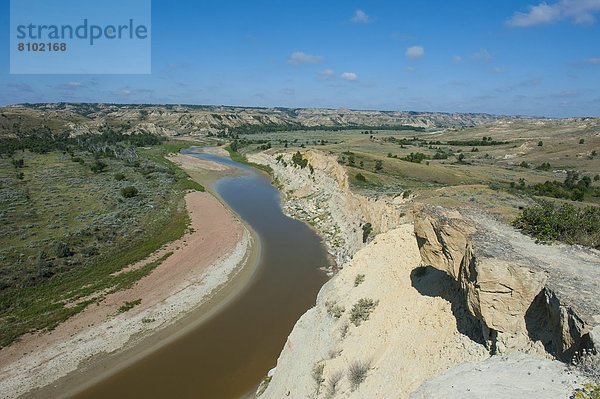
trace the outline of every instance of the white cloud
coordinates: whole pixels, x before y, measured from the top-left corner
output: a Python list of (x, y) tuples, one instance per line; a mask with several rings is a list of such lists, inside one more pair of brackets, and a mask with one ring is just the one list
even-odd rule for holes
[(352, 72), (345, 72), (341, 74), (341, 78), (347, 81), (356, 81), (358, 78), (357, 74)]
[(320, 56), (308, 54), (305, 53), (300, 51), (296, 51), (292, 53), (288, 59), (288, 63), (294, 65), (296, 65), (306, 63), (316, 63), (321, 61), (322, 57)]
[(405, 68), (406, 72), (411, 73), (415, 72), (417, 70), (413, 67), (409, 66)]
[(359, 9), (357, 9), (354, 15), (351, 19), (351, 22), (356, 23), (368, 24), (368, 23), (372, 22), (371, 18), (363, 11)]
[(421, 46), (413, 46), (407, 48), (405, 54), (409, 59), (417, 59), (421, 58), (425, 55), (425, 51), (423, 47)]
[(515, 12), (511, 18), (506, 21), (507, 25), (515, 27), (527, 27), (544, 24), (553, 23), (558, 21), (567, 19), (577, 24), (591, 24), (595, 22), (595, 18), (594, 14), (600, 12), (600, 0), (561, 0), (552, 4), (542, 2), (534, 6), (530, 6), (528, 12)]
[(325, 69), (321, 71), (320, 70), (318, 77), (319, 75), (319, 79), (324, 80), (330, 79), (334, 77), (335, 72), (331, 69)]
[(593, 58), (589, 58), (586, 62), (588, 64), (596, 65), (600, 65), (600, 57), (591, 57)]
[(489, 61), (494, 57), (485, 49), (481, 49), (481, 50), (473, 54), (472, 57), (475, 59), (485, 61)]
[(463, 61), (463, 60), (462, 56), (458, 55), (454, 55), (452, 58), (452, 61), (455, 63), (459, 63)]

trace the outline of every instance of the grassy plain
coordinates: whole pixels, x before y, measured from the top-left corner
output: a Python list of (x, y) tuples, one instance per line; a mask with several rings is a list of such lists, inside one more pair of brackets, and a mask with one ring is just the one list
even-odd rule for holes
[[(592, 187), (576, 205), (600, 203), (600, 196), (594, 196), (600, 182), (592, 179), (600, 173), (600, 120), (588, 118), (577, 120), (506, 120), (478, 127), (457, 129), (429, 129), (425, 131), (401, 131), (385, 130), (364, 132), (358, 131), (341, 131), (275, 132), (240, 136), (240, 140), (254, 141), (240, 149), (242, 153), (254, 151), (263, 146), (294, 151), (303, 148), (315, 148), (338, 157), (338, 161), (347, 169), (352, 187), (368, 195), (398, 194), (409, 190), (419, 201), (448, 206), (478, 206), (494, 212), (507, 221), (512, 220), (522, 208), (533, 203), (536, 196), (511, 187), (511, 183), (517, 186), (521, 178), (526, 186), (549, 181), (563, 182), (569, 170), (577, 171), (581, 176), (589, 176), (592, 180)], [(418, 163), (403, 160), (411, 154), (422, 153), (428, 158)], [(446, 154), (447, 159), (433, 159), (437, 154)], [(359, 173), (365, 177), (365, 181), (355, 178)], [(378, 160), (382, 166), (380, 170), (375, 170)], [(545, 162), (551, 166), (539, 169)], [(554, 198), (555, 203), (566, 201)]]
[[(165, 244), (183, 236), (189, 221), (183, 198), (188, 190), (205, 190), (202, 186), (190, 179), (188, 175), (163, 156), (183, 148), (204, 143), (183, 141), (169, 141), (160, 145), (138, 149), (138, 159), (134, 164), (116, 158), (101, 158), (106, 166), (102, 172), (94, 173), (90, 166), (96, 162), (92, 154), (82, 151), (71, 154), (56, 151), (42, 154), (25, 151), (0, 158), (0, 276), (0, 347), (5, 346), (23, 334), (34, 330), (49, 329), (110, 293), (126, 288), (158, 266), (162, 259), (135, 270), (117, 273), (128, 265), (143, 259)], [(121, 188), (134, 186), (140, 193), (130, 199), (121, 196)], [(23, 160), (23, 167), (15, 167), (14, 159)]]

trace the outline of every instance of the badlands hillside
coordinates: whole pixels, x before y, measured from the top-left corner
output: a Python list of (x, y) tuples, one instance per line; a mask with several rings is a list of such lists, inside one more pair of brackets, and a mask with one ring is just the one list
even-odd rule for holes
[(66, 132), (73, 134), (96, 133), (111, 130), (124, 133), (145, 132), (171, 136), (186, 134), (192, 135), (234, 129), (250, 130), (254, 127), (260, 131), (271, 129), (340, 128), (397, 127), (406, 126), (426, 128), (433, 127), (463, 127), (476, 126), (499, 119), (488, 114), (459, 114), (403, 112), (365, 111), (342, 109), (297, 109), (275, 108), (253, 108), (218, 106), (91, 104), (75, 103), (56, 103), (54, 104), (30, 104), (9, 106), (0, 108), (0, 135), (15, 134), (25, 134), (31, 131), (59, 133)]

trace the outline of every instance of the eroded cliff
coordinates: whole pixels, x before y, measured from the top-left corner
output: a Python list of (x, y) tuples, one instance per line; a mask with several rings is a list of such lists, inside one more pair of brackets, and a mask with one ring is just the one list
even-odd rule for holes
[[(292, 153), (278, 153), (274, 154), (264, 153), (252, 155), (248, 158), (253, 162), (269, 165), (273, 170), (274, 177), (285, 195), (284, 202), (284, 209), (286, 213), (296, 218), (306, 221), (314, 227), (324, 239), (330, 253), (335, 257), (337, 265), (341, 266), (350, 259), (356, 251), (364, 246), (367, 238), (394, 228), (406, 221), (406, 214), (409, 209), (408, 204), (401, 196), (373, 198), (354, 193), (350, 189), (347, 175), (345, 169), (337, 163), (336, 158), (311, 149), (302, 154), (308, 161), (309, 167), (299, 168), (291, 163)], [(373, 231), (365, 237), (363, 228), (368, 223)]]
[[(397, 197), (367, 198), (349, 190), (346, 172), (333, 158), (312, 149), (302, 154), (308, 161), (306, 168), (293, 167), (290, 154), (259, 154), (251, 157), (252, 161), (270, 165), (285, 195), (285, 207), (289, 214), (311, 222), (325, 239), (341, 268), (321, 290), (315, 306), (300, 319), (291, 333), (274, 369), (259, 390), (264, 398), (405, 398), (446, 397), (501, 398), (507, 381), (518, 379), (512, 397), (562, 398), (585, 380), (578, 372), (555, 359), (569, 360), (576, 350), (598, 346), (599, 302), (597, 296), (600, 281), (596, 271), (600, 261), (597, 251), (567, 246), (543, 246), (476, 210), (453, 210), (424, 205), (415, 206), (410, 216), (405, 215), (412, 205)], [(375, 237), (363, 243), (361, 226), (371, 222)], [(481, 384), (482, 378), (496, 383)]]
[(430, 206), (418, 206), (415, 211), (415, 231), (423, 261), (452, 277), (461, 286), (469, 311), (481, 322), (481, 330), (492, 353), (507, 353), (513, 351), (548, 353), (568, 362), (574, 353), (600, 344), (594, 343), (592, 331), (598, 326), (600, 319), (600, 303), (598, 296), (600, 277), (598, 270), (600, 259), (598, 251), (563, 245), (548, 246), (536, 244), (533, 240), (494, 220), (485, 214), (471, 210), (451, 210)]

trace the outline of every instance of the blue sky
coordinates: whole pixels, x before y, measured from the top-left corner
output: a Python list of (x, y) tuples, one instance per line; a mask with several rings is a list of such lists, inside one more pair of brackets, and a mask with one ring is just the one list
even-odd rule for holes
[[(561, 117), (568, 116), (600, 116), (600, 0), (499, 1), (326, 1), (232, 1), (226, 2), (153, 0), (152, 5), (152, 73), (148, 75), (9, 75), (9, 28), (0, 30), (0, 103), (72, 101), (80, 102), (222, 104), (227, 105), (301, 107), (339, 107), (365, 109), (464, 112)], [(9, 0), (1, 0), (0, 25), (9, 27)]]

